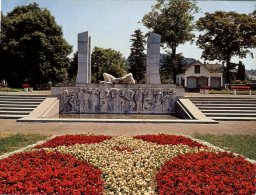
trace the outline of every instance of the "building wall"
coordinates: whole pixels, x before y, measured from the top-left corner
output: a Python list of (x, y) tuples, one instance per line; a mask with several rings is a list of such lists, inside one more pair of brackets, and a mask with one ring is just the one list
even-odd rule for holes
[(203, 76), (208, 77), (210, 76), (210, 72), (203, 66), (200, 67), (200, 72), (201, 73), (197, 74), (194, 72), (194, 68), (195, 70), (194, 65), (193, 65), (189, 67), (188, 68), (185, 73), (185, 77), (193, 76), (198, 77)]

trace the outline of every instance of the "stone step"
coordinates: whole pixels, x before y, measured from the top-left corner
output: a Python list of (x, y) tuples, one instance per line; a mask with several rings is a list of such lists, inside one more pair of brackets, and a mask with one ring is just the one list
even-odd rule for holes
[(14, 115), (6, 115), (0, 114), (0, 118), (3, 119), (17, 119), (25, 117), (27, 115), (18, 115), (20, 114)]
[(255, 121), (256, 119), (256, 117), (221, 117), (215, 116), (217, 117), (210, 117), (211, 119), (221, 121)]
[(0, 97), (5, 97), (18, 98), (22, 97), (23, 98), (45, 98), (48, 96), (46, 95), (31, 95), (23, 94), (25, 95), (21, 94), (1, 94), (0, 92)]
[(255, 96), (254, 98), (240, 98), (242, 97), (238, 98), (234, 98), (230, 97), (225, 98), (219, 97), (208, 97), (210, 98), (202, 97), (195, 97), (197, 98), (191, 97), (187, 97), (188, 99), (193, 100), (256, 100)]
[(9, 104), (4, 104), (0, 103), (0, 110), (2, 106), (3, 107), (10, 107), (17, 108), (15, 107), (20, 108), (35, 108), (40, 104), (15, 104), (17, 103)]
[(202, 106), (198, 106), (198, 109), (199, 107), (201, 111), (203, 110), (207, 111), (208, 110), (217, 110), (215, 111), (220, 110), (256, 110), (256, 106), (254, 107), (228, 107), (225, 105), (223, 106), (214, 107)]
[(213, 106), (218, 107), (218, 106), (233, 107), (250, 107), (248, 106), (252, 107), (256, 107), (256, 104), (232, 104), (234, 103), (230, 104), (215, 104), (213, 103), (209, 104), (195, 103), (195, 105), (199, 107), (204, 106), (210, 106), (215, 107)]
[(34, 105), (38, 105), (42, 102), (41, 101), (37, 102), (33, 102), (21, 101), (1, 101), (0, 99), (0, 104), (19, 104)]
[(219, 103), (223, 104), (238, 103), (247, 103), (245, 104), (249, 103), (254, 104), (252, 103), (256, 104), (256, 100), (230, 100), (232, 101), (228, 100), (224, 101), (225, 100), (210, 100), (212, 101), (204, 100), (193, 100), (191, 101), (195, 104), (196, 103)]
[(247, 99), (256, 99), (256, 97), (254, 96), (232, 96), (228, 95), (226, 96), (207, 96), (209, 97), (205, 96), (199, 96), (187, 97), (185, 98), (192, 99), (244, 99), (242, 100)]
[(245, 110), (241, 109), (237, 110), (205, 110), (201, 109), (202, 112), (206, 114), (207, 113), (256, 113), (256, 109), (252, 110)]
[(210, 118), (215, 116), (219, 117), (223, 116), (224, 117), (256, 117), (256, 113), (204, 113), (207, 117), (211, 117)]
[(17, 107), (19, 108), (15, 107), (0, 107), (0, 111), (32, 111), (35, 109), (33, 108), (29, 108)]
[(10, 111), (4, 111), (0, 110), (0, 115), (4, 115), (2, 114), (9, 115), (18, 115), (16, 114), (23, 115), (27, 115), (32, 111), (16, 111), (18, 110)]
[(0, 101), (11, 102), (36, 102), (36, 103), (44, 101), (44, 99), (8, 99), (4, 98), (6, 99), (0, 98)]

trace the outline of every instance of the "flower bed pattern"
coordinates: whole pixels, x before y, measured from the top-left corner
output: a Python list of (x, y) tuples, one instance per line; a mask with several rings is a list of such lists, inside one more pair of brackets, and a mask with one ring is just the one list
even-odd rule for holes
[(65, 194), (103, 194), (103, 185), (102, 172), (85, 162), (78, 160), (73, 156), (56, 152), (35, 151), (33, 152), (29, 152), (17, 154), (0, 161), (0, 194), (50, 194), (54, 193)]
[(95, 135), (66, 135), (62, 136), (59, 136), (41, 145), (39, 145), (35, 148), (53, 148), (59, 146), (71, 146), (77, 144), (88, 144), (99, 143), (105, 140), (111, 139), (112, 138), (111, 136)]
[(134, 138), (143, 140), (144, 141), (155, 143), (163, 145), (177, 145), (181, 144), (186, 145), (192, 147), (203, 147), (207, 148), (208, 147), (197, 142), (183, 136), (172, 135), (160, 134), (158, 135), (143, 135), (135, 136)]
[(244, 158), (235, 156), (225, 152), (216, 153), (204, 152), (198, 152), (200, 153), (180, 155), (165, 163), (159, 172), (158, 172), (156, 177), (158, 185), (158, 192), (162, 195), (172, 192), (174, 194), (251, 194), (255, 194), (256, 190), (256, 165), (248, 162)]
[[(160, 134), (161, 135), (125, 136), (112, 137), (106, 136), (99, 136), (71, 135), (57, 137), (36, 148), (31, 154), (37, 164), (42, 161), (40, 156), (51, 154), (63, 156), (68, 155), (71, 161), (71, 167), (69, 166), (70, 162), (66, 160), (56, 163), (61, 165), (60, 168), (71, 174), (69, 178), (70, 182), (74, 182), (78, 179), (84, 182), (83, 177), (87, 178), (85, 186), (93, 179), (96, 186), (91, 188), (98, 191), (94, 194), (100, 194), (103, 190), (103, 194), (167, 194), (172, 193), (177, 195), (178, 189), (170, 187), (177, 177), (176, 175), (171, 180), (167, 180), (174, 174), (180, 174), (181, 189), (185, 188), (192, 191), (184, 192), (188, 194), (199, 189), (199, 194), (203, 193), (208, 194), (207, 189), (199, 187), (205, 183), (199, 179), (208, 181), (203, 176), (209, 174), (208, 179), (215, 185), (223, 179), (224, 185), (227, 178), (235, 182), (231, 187), (233, 192), (242, 193), (245, 189), (247, 193), (256, 188), (250, 184), (256, 180), (248, 175), (256, 173), (250, 170), (256, 166), (240, 157), (238, 158), (228, 154), (223, 155), (215, 149), (209, 148), (188, 138), (180, 136), (176, 136)], [(84, 162), (87, 167), (87, 172), (88, 176), (78, 174), (78, 178), (74, 177), (75, 169), (72, 165)], [(52, 161), (46, 160), (42, 166), (54, 168), (55, 171), (50, 172), (46, 176), (41, 172), (42, 177), (48, 177), (52, 174), (54, 175), (56, 170), (59, 170)], [(0, 161), (0, 180), (3, 173), (15, 176), (14, 172), (8, 172), (7, 168), (3, 169), (6, 165), (5, 160)], [(25, 168), (21, 174), (30, 174), (31, 168)], [(55, 189), (56, 185), (65, 185), (62, 183), (52, 183), (48, 186)], [(97, 173), (92, 179), (90, 170), (94, 168)], [(178, 167), (184, 167), (184, 169), (172, 169), (171, 163), (173, 163)], [(189, 176), (184, 175), (188, 169), (189, 165), (192, 167)], [(217, 172), (216, 166), (221, 174), (217, 176), (208, 171)], [(245, 183), (236, 180), (236, 176), (243, 178)], [(9, 164), (14, 163), (10, 160), (18, 158), (14, 156), (8, 159)], [(240, 170), (239, 175), (232, 173), (235, 169)], [(14, 182), (8, 178), (4, 180), (7, 183)], [(74, 188), (72, 184), (69, 189), (74, 193)], [(22, 191), (19, 193), (33, 193), (33, 191), (27, 192)], [(199, 177), (198, 182), (194, 182), (196, 177)], [(250, 187), (243, 188), (245, 184)], [(3, 184), (0, 183), (0, 190)], [(53, 160), (58, 160), (54, 156)], [(104, 191), (103, 188), (103, 179), (104, 181)], [(101, 170), (99, 172), (95, 167)], [(93, 194), (92, 192), (84, 194)], [(13, 193), (18, 191), (11, 191)], [(12, 184), (17, 185), (15, 182)], [(72, 164), (76, 160), (77, 162)]]

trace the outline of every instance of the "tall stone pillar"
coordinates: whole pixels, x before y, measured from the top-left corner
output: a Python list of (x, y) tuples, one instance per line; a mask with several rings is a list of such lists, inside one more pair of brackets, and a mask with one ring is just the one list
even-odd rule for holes
[(159, 69), (160, 67), (160, 48), (161, 36), (155, 33), (149, 33), (149, 35), (147, 41), (147, 58), (146, 77), (146, 83), (149, 84), (161, 84)]
[(88, 31), (81, 33), (78, 34), (78, 69), (76, 81), (76, 86), (78, 86), (82, 84), (85, 84), (90, 83), (90, 77), (91, 77), (90, 73), (91, 69), (90, 64), (90, 60), (90, 39), (88, 35)]

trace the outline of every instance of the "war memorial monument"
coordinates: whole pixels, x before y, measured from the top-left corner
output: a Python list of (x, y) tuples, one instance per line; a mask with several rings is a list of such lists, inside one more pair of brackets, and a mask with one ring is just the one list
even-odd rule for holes
[(146, 84), (137, 84), (131, 73), (130, 73), (119, 78), (117, 78), (107, 73), (103, 73), (104, 81), (97, 84), (91, 83), (91, 38), (89, 37), (88, 32), (78, 33), (78, 69), (75, 87), (56, 87), (52, 89), (53, 94), (59, 96), (60, 100), (60, 113), (69, 114), (175, 114), (175, 104), (178, 98), (184, 96), (184, 89), (173, 84), (161, 84), (159, 71), (160, 57), (160, 48), (161, 36), (154, 33), (149, 33), (147, 44), (147, 55), (146, 78)]

